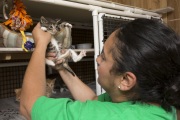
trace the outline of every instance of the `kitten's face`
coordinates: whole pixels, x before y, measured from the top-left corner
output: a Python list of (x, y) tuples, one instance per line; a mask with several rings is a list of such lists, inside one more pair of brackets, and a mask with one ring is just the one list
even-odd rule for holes
[(47, 84), (46, 84), (48, 89), (49, 87), (52, 91), (54, 89), (55, 79), (51, 80), (52, 79), (47, 79)]
[(56, 34), (57, 31), (60, 31), (60, 20), (46, 19), (42, 16), (40, 20), (41, 28), (43, 31), (49, 32), (53, 35)]

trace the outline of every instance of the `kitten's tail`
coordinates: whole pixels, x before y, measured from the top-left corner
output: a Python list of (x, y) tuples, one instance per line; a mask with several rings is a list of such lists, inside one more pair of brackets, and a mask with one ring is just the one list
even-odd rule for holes
[(67, 63), (64, 63), (62, 64), (64, 68), (68, 71), (74, 76), (75, 76), (75, 74), (72, 69), (71, 69)]

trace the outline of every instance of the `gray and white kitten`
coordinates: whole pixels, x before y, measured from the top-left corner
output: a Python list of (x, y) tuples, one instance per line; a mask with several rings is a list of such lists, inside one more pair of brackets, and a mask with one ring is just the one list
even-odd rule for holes
[[(63, 63), (58, 65), (55, 64), (56, 61), (51, 61), (53, 60), (46, 59), (46, 64), (52, 66), (56, 66), (56, 69), (64, 67), (66, 69), (73, 75), (75, 76), (75, 74), (71, 68), (69, 67), (68, 62), (69, 58), (71, 58), (74, 62), (78, 62), (79, 61), (85, 56), (86, 56), (86, 51), (82, 50), (78, 56), (77, 54), (74, 50), (70, 49), (72, 42), (71, 31), (72, 25), (67, 22), (62, 22), (61, 24), (60, 20), (46, 19), (42, 16), (40, 20), (41, 28), (44, 31), (51, 33), (52, 37), (50, 42), (47, 48), (47, 52), (48, 52), (52, 51), (57, 53), (57, 59), (63, 59)], [(64, 51), (66, 52), (63, 52)]]

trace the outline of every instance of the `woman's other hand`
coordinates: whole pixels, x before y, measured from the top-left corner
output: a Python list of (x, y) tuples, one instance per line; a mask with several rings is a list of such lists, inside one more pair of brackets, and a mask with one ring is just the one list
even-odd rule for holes
[(58, 59), (57, 57), (57, 53), (55, 52), (48, 52), (46, 55), (46, 59), (54, 61), (56, 65), (53, 67), (55, 70), (61, 70), (65, 67), (62, 66), (62, 64), (64, 60), (62, 57), (62, 59)]
[(44, 45), (47, 46), (51, 39), (51, 34), (48, 32), (43, 31), (41, 28), (40, 23), (38, 23), (34, 28), (32, 32), (33, 37), (36, 47), (40, 45)]

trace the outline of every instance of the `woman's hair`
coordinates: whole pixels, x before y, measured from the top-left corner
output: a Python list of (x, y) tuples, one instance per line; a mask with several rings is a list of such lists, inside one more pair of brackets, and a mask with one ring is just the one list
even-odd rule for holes
[(130, 22), (117, 30), (116, 35), (116, 41), (115, 46), (112, 50), (113, 58), (115, 62), (111, 71), (116, 74), (121, 74), (129, 71), (130, 72), (134, 73), (137, 79), (137, 83), (135, 88), (133, 90), (137, 96), (130, 99), (134, 101), (147, 102), (151, 102), (160, 104), (166, 111), (171, 111), (171, 106), (175, 106), (176, 108), (180, 109), (180, 41), (179, 37), (173, 30), (169, 28), (159, 21), (155, 20), (143, 19), (137, 19), (131, 22)]

